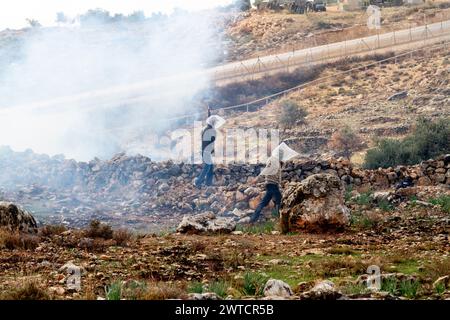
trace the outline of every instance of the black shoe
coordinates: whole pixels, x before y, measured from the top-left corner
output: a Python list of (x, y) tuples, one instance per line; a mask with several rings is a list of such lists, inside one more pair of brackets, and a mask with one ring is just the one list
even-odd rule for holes
[(260, 217), (260, 214), (254, 213), (250, 218), (250, 223), (252, 223), (252, 224), (258, 221)]
[(196, 179), (193, 184), (195, 188), (196, 187), (197, 189), (201, 189), (201, 184), (198, 184), (198, 180)]

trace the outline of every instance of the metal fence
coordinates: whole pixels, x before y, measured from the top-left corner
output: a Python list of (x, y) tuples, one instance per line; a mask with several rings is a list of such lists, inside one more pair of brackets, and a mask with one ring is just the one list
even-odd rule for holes
[(276, 72), (284, 71), (288, 72), (303, 65), (307, 65), (326, 62), (360, 54), (375, 52), (397, 47), (405, 47), (410, 49), (416, 46), (420, 46), (434, 43), (444, 38), (450, 38), (450, 20), (443, 20), (439, 22), (422, 26), (385, 33), (381, 33), (363, 38), (356, 39), (324, 45), (296, 51), (238, 62), (225, 65), (214, 68), (210, 71), (210, 76), (215, 83), (240, 80), (248, 80), (252, 79)]
[[(378, 61), (356, 67), (334, 74), (316, 79), (274, 94), (241, 104), (217, 109), (213, 110), (216, 112), (235, 111), (249, 112), (252, 110), (260, 108), (281, 97), (287, 96), (288, 94), (296, 91), (300, 91), (306, 87), (313, 85), (322, 84), (332, 81), (352, 73), (353, 72), (363, 70), (367, 70), (373, 67), (378, 66), (384, 63), (396, 63), (405, 58), (411, 58), (420, 53), (424, 53), (436, 50), (448, 50), (450, 47), (450, 41), (446, 40), (441, 43), (412, 50), (407, 51)], [(202, 116), (204, 117), (204, 113), (196, 113), (167, 119), (165, 119), (166, 121), (189, 120), (197, 119)]]

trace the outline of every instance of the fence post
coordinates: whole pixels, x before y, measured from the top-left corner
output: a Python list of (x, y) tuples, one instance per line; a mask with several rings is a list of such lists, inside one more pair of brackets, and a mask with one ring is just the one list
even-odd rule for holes
[(380, 36), (378, 28), (377, 30), (377, 47), (379, 50), (380, 46)]
[(412, 42), (412, 27), (410, 22), (409, 25), (409, 30), (410, 38), (410, 42)]

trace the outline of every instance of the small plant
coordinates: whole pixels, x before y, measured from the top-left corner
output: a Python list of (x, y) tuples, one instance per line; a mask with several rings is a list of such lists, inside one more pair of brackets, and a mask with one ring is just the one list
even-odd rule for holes
[(248, 272), (244, 274), (242, 289), (243, 294), (244, 294), (248, 296), (260, 296), (263, 294), (263, 290), (266, 283), (268, 279), (268, 277), (260, 274), (258, 273), (252, 273)]
[(113, 283), (105, 289), (106, 295), (106, 300), (121, 300), (122, 294), (122, 282), (120, 281), (118, 281)]
[(86, 230), (86, 235), (91, 238), (101, 238), (106, 240), (114, 238), (113, 237), (113, 231), (110, 225), (104, 224), (97, 220), (92, 220), (94, 221), (91, 221), (90, 225), (87, 231)]
[(350, 222), (352, 226), (363, 229), (369, 229), (375, 226), (377, 222), (367, 216), (366, 214), (361, 213), (359, 214), (353, 214), (351, 217)]
[(301, 124), (305, 122), (305, 117), (307, 116), (307, 112), (294, 101), (292, 100), (284, 100), (280, 103), (281, 111), (279, 117), (279, 121), (281, 125), (285, 128), (291, 128), (297, 124)]
[(215, 293), (218, 296), (222, 298), (226, 297), (227, 293), (227, 290), (228, 286), (226, 282), (221, 280), (217, 281), (215, 281), (209, 284), (208, 287), (208, 291)]
[(188, 290), (189, 293), (196, 293), (200, 294), (204, 293), (204, 288), (203, 283), (199, 282), (200, 281), (197, 281), (193, 282), (189, 285)]
[(134, 281), (130, 281), (126, 283), (121, 287), (121, 294), (125, 299), (130, 300), (138, 300), (139, 298), (143, 296), (147, 289), (147, 286), (145, 282)]
[(440, 206), (443, 211), (450, 214), (450, 196), (448, 195), (444, 195), (434, 199), (431, 199), (428, 201), (434, 205), (436, 205)]
[(373, 202), (372, 192), (371, 191), (367, 191), (369, 192), (361, 193), (355, 200), (356, 204), (361, 205), (371, 205)]
[(401, 282), (400, 282), (398, 290), (401, 295), (410, 299), (414, 299), (417, 295), (418, 291), (420, 287), (420, 283), (416, 280), (406, 280)]
[(346, 188), (345, 193), (345, 202), (348, 203), (351, 201), (353, 188), (351, 187), (353, 186), (350, 186)]
[(367, 286), (363, 284), (350, 284), (348, 285), (343, 287), (342, 290), (343, 293), (349, 295), (361, 295), (370, 292)]
[(440, 283), (436, 285), (434, 289), (435, 289), (435, 292), (439, 295), (443, 295), (446, 290), (446, 287), (444, 283)]
[(393, 295), (396, 295), (397, 293), (397, 279), (393, 278), (389, 278), (382, 281), (381, 290), (382, 291), (388, 292)]
[(346, 126), (333, 133), (329, 142), (328, 143), (329, 148), (337, 151), (347, 158), (350, 158), (353, 152), (360, 150), (364, 145), (362, 140), (350, 127)]
[(118, 230), (114, 230), (113, 233), (113, 238), (118, 246), (125, 246), (131, 241), (132, 237), (131, 233), (128, 230), (124, 229), (120, 229)]
[(394, 206), (388, 201), (384, 199), (383, 199), (378, 202), (378, 207), (383, 211), (387, 212), (392, 211), (394, 210)]

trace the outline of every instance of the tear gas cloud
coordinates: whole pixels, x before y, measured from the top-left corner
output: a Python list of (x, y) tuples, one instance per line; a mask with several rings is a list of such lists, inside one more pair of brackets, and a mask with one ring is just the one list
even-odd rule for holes
[(9, 52), (14, 58), (0, 54), (0, 71), (0, 145), (8, 145), (17, 150), (31, 149), (38, 153), (59, 154), (79, 160), (89, 160), (94, 157), (107, 158), (117, 152), (126, 151), (132, 153), (134, 148), (156, 160), (152, 143), (146, 140), (146, 134), (167, 130), (168, 123), (163, 119), (192, 112), (202, 106), (192, 101), (196, 94), (208, 85), (209, 79), (202, 71), (215, 62), (221, 53), (221, 33), (217, 26), (216, 15), (212, 10), (192, 13), (176, 13), (135, 23), (107, 23), (90, 19), (86, 24), (73, 24), (49, 28), (34, 28), (23, 33), (18, 49)]

